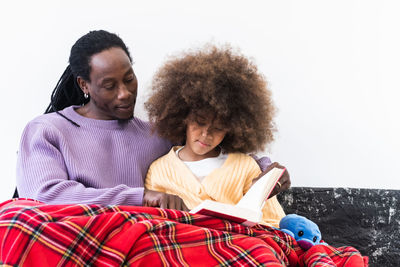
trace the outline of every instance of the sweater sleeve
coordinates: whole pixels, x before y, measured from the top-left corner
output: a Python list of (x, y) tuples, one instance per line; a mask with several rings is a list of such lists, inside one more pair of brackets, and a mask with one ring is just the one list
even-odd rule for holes
[(260, 168), (262, 172), (264, 172), (272, 162), (271, 163), (271, 159), (269, 157), (265, 156), (259, 158), (257, 155), (253, 154), (249, 155), (256, 161)]
[(36, 199), (49, 204), (74, 203), (91, 204), (116, 205), (120, 204), (127, 205), (142, 205), (143, 193), (143, 187), (133, 188), (124, 185), (118, 185), (114, 187), (106, 188), (91, 188), (76, 180), (70, 180), (65, 162), (65, 158), (60, 149), (63, 144), (62, 135), (56, 128), (44, 123), (36, 122), (31, 122), (26, 127), (22, 135), (17, 162), (17, 186), (20, 197), (24, 197)]
[(160, 166), (160, 159), (157, 160), (151, 164), (147, 173), (145, 181), (145, 187), (146, 189), (160, 192), (166, 192), (165, 187), (160, 184), (160, 177), (161, 179), (159, 172)]

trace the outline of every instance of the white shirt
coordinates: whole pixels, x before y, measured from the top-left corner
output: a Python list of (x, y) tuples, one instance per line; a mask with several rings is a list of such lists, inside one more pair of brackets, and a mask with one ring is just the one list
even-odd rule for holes
[[(213, 157), (200, 160), (196, 161), (182, 161), (198, 179), (200, 182), (208, 175), (214, 170), (221, 167), (224, 163), (228, 156), (228, 154), (223, 154), (221, 151), (220, 153), (217, 157)], [(184, 148), (182, 147), (176, 150), (176, 154), (179, 159), (179, 151)]]

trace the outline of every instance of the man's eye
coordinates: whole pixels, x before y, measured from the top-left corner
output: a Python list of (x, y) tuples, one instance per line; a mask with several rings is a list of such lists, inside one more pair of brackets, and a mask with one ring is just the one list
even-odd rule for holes
[(112, 90), (115, 86), (115, 84), (107, 84), (103, 86), (105, 87), (104, 88), (108, 90)]
[(125, 83), (132, 83), (130, 82), (134, 81), (134, 76), (130, 76), (125, 79)]

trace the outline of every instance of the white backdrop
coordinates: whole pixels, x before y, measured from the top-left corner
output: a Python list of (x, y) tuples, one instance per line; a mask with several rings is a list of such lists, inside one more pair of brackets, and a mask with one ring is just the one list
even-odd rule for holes
[(293, 1), (230, 1), (226, 0), (180, 1), (175, 0), (161, 1), (70, 1), (9, 1), (0, 5), (1, 53), (0, 67), (2, 100), (1, 106), (1, 152), (0, 201), (11, 197), (15, 184), (16, 153), (23, 128), (28, 121), (44, 112), (55, 84), (66, 66), (71, 45), (82, 35), (93, 29), (104, 29), (119, 34), (130, 49), (135, 62), (134, 68), (139, 80), (139, 97), (135, 115), (146, 118), (142, 103), (148, 95), (148, 87), (152, 76), (168, 55), (209, 42), (218, 44), (229, 43), (253, 59), (267, 78), (279, 111), (276, 120), (278, 129), (275, 142), (266, 149), (266, 154), (288, 167), (294, 186), (383, 188), (400, 189), (399, 173), (400, 131), (400, 88), (399, 84), (400, 70), (400, 5), (398, 1), (365, 1), (347, 0), (327, 1), (315, 0)]

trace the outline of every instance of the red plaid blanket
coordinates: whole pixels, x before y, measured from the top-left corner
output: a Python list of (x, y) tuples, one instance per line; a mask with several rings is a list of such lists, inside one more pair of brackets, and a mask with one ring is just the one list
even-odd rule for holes
[(368, 266), (359, 252), (351, 247), (334, 248), (329, 246), (316, 245), (305, 253), (290, 236), (274, 228), (258, 225), (251, 228), (215, 218), (173, 210), (153, 208), (125, 206), (75, 205), (46, 205), (36, 201), (20, 199), (16, 201), (8, 201), (0, 205), (0, 265), (5, 266), (157, 266)]

